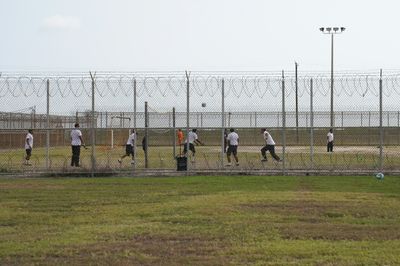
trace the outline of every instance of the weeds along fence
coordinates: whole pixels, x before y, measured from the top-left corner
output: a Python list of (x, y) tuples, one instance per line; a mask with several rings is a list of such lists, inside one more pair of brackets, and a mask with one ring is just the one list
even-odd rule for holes
[[(340, 173), (355, 172), (366, 173), (382, 171), (395, 173), (400, 171), (400, 114), (398, 106), (400, 91), (400, 73), (337, 73), (333, 81), (333, 100), (331, 96), (332, 81), (328, 73), (302, 73), (298, 75), (291, 72), (269, 73), (106, 73), (30, 74), (2, 73), (0, 77), (0, 98), (3, 103), (0, 112), (0, 171), (4, 173), (53, 173), (84, 172), (93, 175), (106, 172), (130, 174), (134, 175), (146, 171), (176, 171), (176, 157), (183, 154), (183, 146), (177, 143), (177, 130), (182, 129), (186, 137), (192, 128), (198, 128), (198, 136), (205, 145), (196, 147), (196, 155), (188, 160), (187, 172), (215, 172), (278, 173), (315, 172)], [(81, 152), (81, 165), (79, 169), (71, 168), (70, 132), (76, 122), (80, 123), (84, 140), (90, 148)], [(238, 150), (239, 166), (226, 166), (227, 156), (224, 144), (224, 130), (234, 128), (241, 138)], [(268, 162), (261, 162), (260, 148), (265, 144), (261, 132), (261, 128), (267, 128), (276, 142), (276, 152), (284, 161), (275, 163), (270, 156)], [(117, 161), (124, 153), (127, 138), (133, 128), (137, 131), (134, 165), (127, 159), (121, 163)], [(30, 166), (24, 165), (24, 145), (27, 129), (34, 129), (34, 146)], [(331, 127), (334, 131), (334, 152), (326, 152), (327, 133)], [(148, 148), (145, 153), (141, 145), (144, 135), (147, 139)]]

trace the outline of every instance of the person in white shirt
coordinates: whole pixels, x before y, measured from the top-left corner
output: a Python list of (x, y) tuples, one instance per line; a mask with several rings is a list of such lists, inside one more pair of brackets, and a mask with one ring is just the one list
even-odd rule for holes
[(192, 162), (196, 161), (195, 160), (195, 154), (196, 152), (194, 144), (204, 145), (199, 139), (197, 133), (197, 129), (193, 129), (188, 133), (188, 137), (185, 142), (184, 147), (184, 153), (186, 156), (188, 151), (187, 148), (187, 143), (189, 140), (189, 149), (192, 153)]
[(120, 159), (118, 159), (118, 161), (121, 165), (123, 158), (127, 157), (131, 155), (132, 159), (131, 164), (134, 164), (135, 162), (135, 156), (134, 152), (135, 146), (136, 136), (135, 129), (132, 129), (132, 133), (129, 135), (125, 148), (125, 154), (120, 157)]
[(25, 165), (31, 165), (31, 163), (29, 161), (32, 154), (33, 142), (33, 130), (31, 129), (29, 129), (27, 134), (25, 138), (25, 150), (26, 154), (25, 159)]
[(332, 128), (331, 128), (328, 133), (327, 136), (327, 152), (333, 152), (334, 139), (333, 130)]
[(276, 161), (280, 162), (282, 161), (279, 156), (275, 153), (275, 143), (272, 137), (268, 131), (264, 128), (260, 130), (263, 134), (264, 139), (266, 143), (264, 147), (261, 149), (261, 153), (263, 158), (264, 159), (260, 160), (264, 162), (267, 161), (266, 151), (269, 151), (271, 155)]
[(237, 154), (237, 150), (239, 143), (239, 136), (235, 131), (233, 127), (232, 129), (231, 127), (230, 132), (227, 136), (227, 142), (228, 146), (227, 153), (227, 158), (228, 162), (227, 166), (231, 166), (231, 155), (232, 153), (236, 162), (236, 166), (240, 165), (239, 164), (239, 162)]
[(85, 146), (82, 136), (82, 132), (79, 129), (79, 123), (77, 123), (73, 126), (75, 127), (71, 132), (71, 143), (72, 151), (71, 166), (79, 167), (81, 165), (79, 164), (80, 158), (80, 152), (81, 146)]

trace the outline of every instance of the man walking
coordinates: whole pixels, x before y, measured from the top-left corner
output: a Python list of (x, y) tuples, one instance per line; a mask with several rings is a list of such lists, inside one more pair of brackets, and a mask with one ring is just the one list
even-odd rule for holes
[(33, 141), (33, 130), (31, 129), (29, 129), (27, 134), (25, 138), (25, 150), (26, 154), (25, 159), (25, 165), (29, 165), (30, 167), (31, 163), (29, 161), (32, 153)]
[(266, 143), (266, 144), (261, 150), (261, 152), (263, 159), (260, 161), (265, 162), (267, 161), (266, 151), (269, 151), (271, 155), (276, 161), (280, 162), (282, 161), (279, 157), (275, 152), (275, 143), (272, 137), (268, 131), (266, 131), (268, 130), (264, 128), (260, 130), (263, 134), (264, 139)]
[(331, 128), (328, 133), (327, 136), (327, 152), (333, 152), (333, 147), (334, 143), (333, 142), (334, 140), (333, 129)]
[(131, 164), (134, 164), (135, 162), (135, 156), (134, 152), (135, 150), (135, 146), (136, 136), (135, 129), (132, 129), (132, 133), (129, 135), (125, 148), (125, 154), (120, 157), (120, 159), (118, 159), (118, 161), (121, 165), (123, 158), (130, 156), (132, 157)]
[(79, 167), (81, 165), (79, 164), (80, 158), (80, 152), (81, 146), (85, 146), (82, 136), (82, 133), (79, 128), (79, 123), (75, 123), (74, 128), (71, 132), (71, 143), (72, 151), (71, 166)]
[(232, 153), (236, 162), (236, 166), (239, 166), (239, 162), (237, 154), (237, 150), (239, 143), (239, 135), (235, 132), (234, 128), (231, 128), (229, 133), (226, 138), (228, 146), (227, 153), (227, 158), (228, 162), (227, 166), (231, 166), (231, 155)]

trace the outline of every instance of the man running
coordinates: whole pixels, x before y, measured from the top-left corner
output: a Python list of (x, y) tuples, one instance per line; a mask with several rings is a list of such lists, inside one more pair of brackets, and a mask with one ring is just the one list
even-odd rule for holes
[(187, 140), (185, 141), (184, 148), (184, 154), (187, 155), (187, 141), (189, 141), (189, 149), (192, 153), (192, 162), (195, 162), (195, 153), (196, 153), (194, 144), (205, 145), (198, 139), (197, 130), (198, 129), (191, 129), (193, 130), (189, 131)]
[(269, 151), (271, 155), (276, 161), (280, 162), (282, 161), (279, 157), (275, 152), (275, 143), (272, 137), (268, 131), (266, 130), (268, 129), (263, 128), (262, 130), (261, 128), (261, 133), (263, 133), (264, 141), (265, 139), (266, 144), (261, 150), (261, 152), (263, 159), (260, 161), (265, 162), (267, 161), (266, 151)]
[(132, 157), (131, 164), (134, 164), (135, 162), (134, 152), (135, 146), (136, 136), (135, 129), (132, 129), (132, 133), (129, 135), (125, 148), (125, 154), (120, 157), (120, 159), (118, 159), (118, 161), (121, 165), (123, 159), (126, 157), (130, 156)]

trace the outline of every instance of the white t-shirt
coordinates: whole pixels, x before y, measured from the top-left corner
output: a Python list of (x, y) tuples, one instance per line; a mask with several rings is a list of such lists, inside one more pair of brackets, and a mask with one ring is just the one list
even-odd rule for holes
[(268, 131), (264, 131), (263, 135), (267, 145), (275, 145), (275, 143), (272, 137), (269, 133)]
[(334, 136), (333, 133), (329, 132), (328, 132), (327, 136), (328, 142), (332, 142), (334, 140)]
[(126, 145), (129, 145), (134, 146), (135, 144), (136, 134), (134, 133), (132, 133), (129, 137), (127, 141)]
[(199, 139), (198, 138), (198, 135), (194, 132), (193, 131), (189, 131), (188, 137), (190, 145), (191, 144), (193, 144), (195, 140)]
[(230, 145), (237, 146), (239, 143), (239, 136), (236, 132), (232, 132), (228, 134), (227, 139), (228, 140)]
[[(33, 135), (30, 133), (29, 132), (26, 136), (25, 140), (25, 149), (28, 149), (33, 148)], [(27, 139), (28, 141), (28, 143), (26, 141)], [(29, 146), (28, 144), (29, 143)]]
[(76, 128), (71, 131), (71, 145), (74, 146), (80, 146), (82, 144), (81, 141), (80, 136), (81, 138), (82, 134), (80, 130)]

